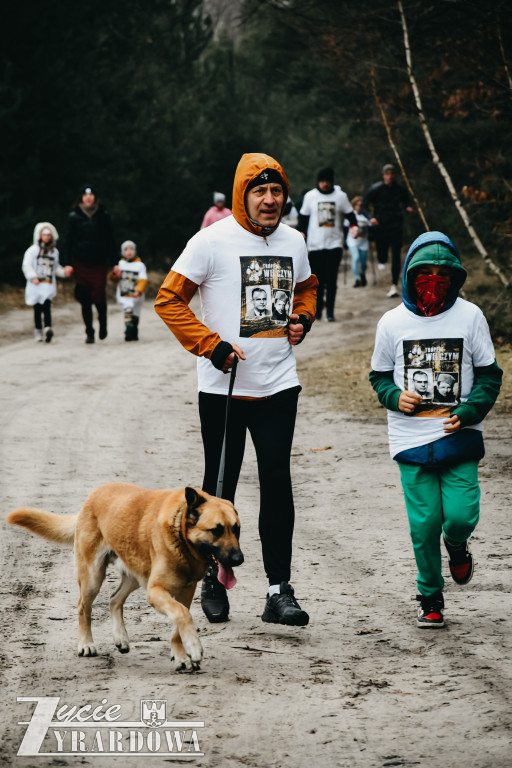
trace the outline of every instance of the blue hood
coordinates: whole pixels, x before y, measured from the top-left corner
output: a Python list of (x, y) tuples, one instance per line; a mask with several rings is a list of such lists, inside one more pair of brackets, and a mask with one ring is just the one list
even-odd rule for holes
[(434, 264), (449, 267), (451, 275), (451, 284), (447, 296), (446, 302), (441, 311), (445, 312), (455, 303), (460, 289), (464, 283), (467, 275), (466, 271), (462, 266), (458, 251), (453, 242), (444, 233), (437, 231), (424, 233), (415, 239), (408, 251), (402, 272), (402, 300), (406, 307), (415, 314), (422, 315), (416, 304), (413, 287), (409, 284), (409, 270), (423, 264)]

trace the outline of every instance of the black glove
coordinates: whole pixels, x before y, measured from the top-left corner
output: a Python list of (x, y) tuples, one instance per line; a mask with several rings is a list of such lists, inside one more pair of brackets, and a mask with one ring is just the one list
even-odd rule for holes
[(305, 315), (300, 314), (294, 324), (299, 324), (303, 325), (304, 331), (303, 335), (299, 342), (298, 341), (296, 345), (301, 344), (307, 334), (311, 329), (312, 323), (312, 319)]
[(215, 368), (221, 371), (223, 370), (223, 366), (227, 358), (234, 350), (231, 344), (224, 341), (220, 341), (215, 348), (210, 358), (211, 363), (213, 364)]

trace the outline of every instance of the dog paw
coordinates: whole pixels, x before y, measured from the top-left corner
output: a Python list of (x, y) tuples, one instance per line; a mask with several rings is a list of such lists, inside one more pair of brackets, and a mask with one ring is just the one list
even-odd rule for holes
[(183, 642), (184, 647), (188, 657), (189, 657), (193, 668), (196, 664), (198, 667), (203, 655), (203, 648), (198, 636), (194, 634), (186, 638), (187, 640)]
[(78, 655), (81, 657), (97, 657), (97, 651), (94, 645), (89, 643), (79, 646), (78, 651)]
[(130, 650), (129, 642), (125, 640), (118, 640), (115, 644), (120, 653), (127, 654)]
[(182, 671), (186, 671), (188, 667), (188, 657), (181, 655), (173, 655), (172, 659), (174, 666), (175, 671), (179, 672)]

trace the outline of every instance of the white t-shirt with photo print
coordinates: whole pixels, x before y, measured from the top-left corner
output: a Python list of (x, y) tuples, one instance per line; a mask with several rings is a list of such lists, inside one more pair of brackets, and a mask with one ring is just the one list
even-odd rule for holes
[(339, 248), (343, 247), (343, 223), (345, 214), (353, 212), (353, 209), (346, 194), (336, 185), (330, 194), (324, 194), (315, 188), (305, 194), (300, 214), (309, 217), (307, 236), (307, 247), (309, 251)]
[[(383, 372), (393, 371), (394, 383), (403, 390), (410, 389), (414, 371), (426, 371), (428, 380), (428, 391), (419, 411), (412, 415), (388, 410), (388, 429), (390, 453), (392, 458), (401, 451), (427, 444), (445, 436), (443, 423), (457, 404), (467, 400), (473, 385), (473, 367), (484, 367), (494, 363), (495, 355), (486, 319), (480, 309), (474, 304), (458, 298), (450, 309), (432, 317), (417, 316), (406, 308), (403, 303), (383, 316), (377, 326), (375, 348), (371, 362), (372, 370)], [(453, 385), (453, 405), (436, 399), (436, 382), (441, 374), (448, 374)], [(469, 428), (483, 430), (482, 422)]]
[[(299, 232), (283, 224), (266, 239), (248, 232), (232, 217), (228, 217), (195, 234), (173, 266), (173, 270), (199, 285), (203, 323), (212, 331), (217, 332), (223, 341), (239, 344), (247, 357), (238, 364), (233, 395), (253, 397), (266, 397), (299, 384), (293, 350), (288, 340), (286, 324), (278, 317), (283, 308), (283, 298), (289, 298), (288, 309), (293, 305), (293, 292), (296, 283), (305, 281), (311, 274), (304, 239)], [(215, 368), (208, 358), (198, 358), (198, 391), (216, 394), (227, 394), (229, 377)], [(265, 292), (265, 301), (258, 302), (257, 297), (262, 297)]]

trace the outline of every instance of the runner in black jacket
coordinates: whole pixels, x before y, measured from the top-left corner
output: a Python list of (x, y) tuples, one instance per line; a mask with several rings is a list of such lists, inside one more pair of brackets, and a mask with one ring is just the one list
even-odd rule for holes
[(99, 322), (99, 338), (104, 339), (107, 335), (107, 306), (105, 289), (108, 269), (115, 263), (117, 255), (110, 217), (98, 200), (95, 190), (89, 185), (83, 185), (80, 189), (79, 197), (68, 218), (67, 256), (74, 269), (74, 275), (76, 280), (75, 297), (81, 304), (86, 333), (86, 343), (94, 343), (94, 335), (92, 305), (96, 306)]
[(401, 264), (401, 252), (403, 233), (403, 211), (413, 213), (412, 200), (406, 188), (396, 182), (394, 165), (387, 164), (382, 167), (383, 180), (371, 186), (364, 196), (361, 211), (371, 222), (373, 237), (376, 243), (379, 269), (383, 269), (388, 260), (388, 248), (392, 249), (392, 284), (388, 294), (390, 298), (398, 295), (397, 286), (400, 274)]

